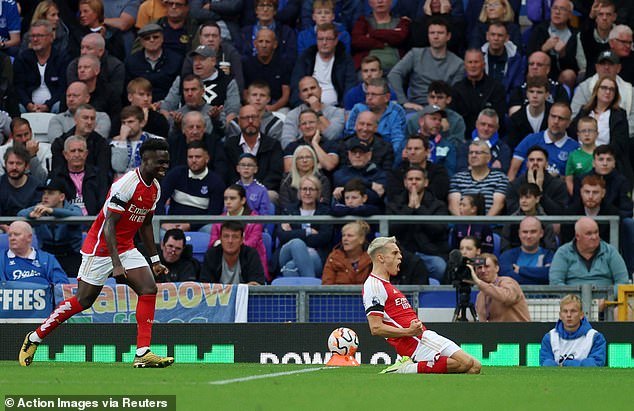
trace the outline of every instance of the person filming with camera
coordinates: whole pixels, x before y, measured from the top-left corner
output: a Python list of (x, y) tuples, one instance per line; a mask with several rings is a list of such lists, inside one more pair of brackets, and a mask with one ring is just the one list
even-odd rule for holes
[(467, 264), (471, 273), (471, 277), (473, 284), (478, 285), (479, 291), (476, 300), (476, 311), (481, 322), (524, 322), (531, 321), (526, 299), (520, 286), (513, 278), (504, 276), (498, 276), (499, 270), (499, 264), (496, 256), (488, 253), (480, 254), (483, 264)]

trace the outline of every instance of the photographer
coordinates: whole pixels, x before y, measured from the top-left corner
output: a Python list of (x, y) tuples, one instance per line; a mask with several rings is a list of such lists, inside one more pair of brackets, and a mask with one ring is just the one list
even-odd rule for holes
[(517, 281), (509, 277), (498, 277), (499, 265), (496, 255), (485, 253), (480, 256), (484, 260), (484, 264), (475, 267), (471, 264), (468, 265), (473, 283), (478, 286), (480, 291), (477, 296), (476, 301), (476, 310), (480, 321), (493, 322), (521, 322), (530, 321), (530, 315), (525, 297)]

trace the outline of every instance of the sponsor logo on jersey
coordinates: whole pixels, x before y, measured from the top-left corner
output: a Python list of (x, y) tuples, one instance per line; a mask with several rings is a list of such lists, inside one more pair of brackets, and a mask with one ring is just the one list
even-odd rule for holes
[(137, 207), (133, 204), (130, 204), (128, 211), (130, 214), (129, 221), (136, 222), (143, 222), (145, 218), (145, 216), (152, 210), (145, 208), (141, 208)]

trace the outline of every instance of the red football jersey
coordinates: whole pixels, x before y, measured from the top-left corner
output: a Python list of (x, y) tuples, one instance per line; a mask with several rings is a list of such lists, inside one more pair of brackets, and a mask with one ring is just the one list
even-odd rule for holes
[[(384, 324), (398, 328), (408, 328), (412, 320), (418, 319), (417, 315), (406, 297), (395, 287), (389, 281), (385, 281), (371, 273), (363, 285), (363, 303), (366, 311), (366, 315), (381, 316)], [(412, 337), (387, 338), (387, 342), (395, 347), (397, 353), (402, 356), (411, 356), (422, 338), (422, 333), (420, 336)], [(423, 325), (423, 332), (426, 328)]]
[(81, 251), (83, 255), (98, 256), (109, 256), (104, 233), (105, 214), (109, 211), (123, 215), (115, 227), (118, 253), (121, 254), (134, 248), (134, 237), (148, 214), (153, 212), (160, 197), (160, 186), (156, 178), (150, 185), (146, 185), (140, 175), (138, 168), (128, 172), (112, 184), (106, 200), (96, 219), (92, 225), (83, 244)]

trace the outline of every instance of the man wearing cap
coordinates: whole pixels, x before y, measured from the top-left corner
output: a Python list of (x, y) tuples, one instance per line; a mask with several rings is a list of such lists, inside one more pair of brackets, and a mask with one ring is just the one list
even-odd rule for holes
[(155, 23), (148, 23), (138, 31), (138, 36), (142, 49), (128, 56), (125, 61), (126, 75), (126, 84), (132, 79), (139, 77), (143, 77), (150, 81), (152, 85), (152, 97), (153, 101), (160, 101), (167, 95), (170, 86), (180, 73), (183, 56), (179, 54), (163, 47), (163, 28)]
[(596, 83), (601, 77), (608, 76), (616, 81), (619, 91), (620, 99), (619, 106), (625, 110), (628, 116), (629, 135), (634, 137), (634, 106), (633, 98), (634, 92), (633, 85), (622, 78), (619, 74), (622, 69), (618, 55), (614, 51), (608, 50), (598, 54), (595, 66), (596, 73), (579, 84), (576, 89), (571, 104), (574, 119), (577, 115), (581, 107), (588, 103), (592, 95), (592, 91)]
[(347, 156), (349, 164), (338, 169), (333, 176), (333, 197), (338, 201), (342, 200), (343, 196), (344, 185), (349, 181), (354, 178), (360, 179), (366, 186), (367, 204), (371, 204), (376, 206), (383, 210), (385, 189), (387, 182), (387, 176), (386, 172), (372, 162), (372, 147), (358, 138), (354, 137), (346, 141)]
[(427, 105), (420, 113), (418, 120), (419, 129), (418, 133), (428, 139), (430, 152), (429, 159), (432, 163), (444, 166), (447, 170), (450, 177), (455, 173), (457, 159), (456, 148), (454, 144), (444, 139), (440, 132), (442, 128), (442, 120), (447, 117), (445, 111), (436, 105)]
[(610, 49), (609, 40), (609, 35), (617, 18), (616, 5), (610, 1), (606, 2), (595, 1), (596, 7), (593, 6), (590, 12), (589, 18), (594, 20), (594, 24), (586, 24), (585, 28), (581, 29), (577, 35), (577, 54), (576, 58), (580, 71), (580, 78), (582, 72), (585, 72), (585, 79), (593, 76), (596, 72), (595, 68), (592, 63), (596, 61), (600, 53)]
[[(54, 255), (66, 273), (73, 278), (77, 274), (81, 261), (80, 249), (82, 244), (82, 229), (80, 224), (36, 224), (34, 230), (38, 239), (40, 249)], [(39, 192), (43, 190), (42, 201), (35, 205), (18, 211), (18, 216), (30, 219), (38, 219), (42, 217), (53, 217), (57, 218), (82, 216), (82, 211), (78, 206), (66, 200), (66, 183), (59, 179), (51, 178), (46, 180), (43, 186), (38, 187)]]
[(378, 122), (377, 115), (370, 111), (364, 111), (359, 113), (356, 117), (354, 133), (344, 138), (341, 143), (337, 142), (340, 148), (339, 155), (341, 165), (350, 165), (347, 153), (347, 143), (351, 140), (356, 138), (362, 141), (371, 148), (372, 153), (372, 157), (371, 161), (380, 168), (387, 172), (393, 168), (395, 154), (392, 145), (383, 139), (381, 135), (377, 133), (378, 127)]

